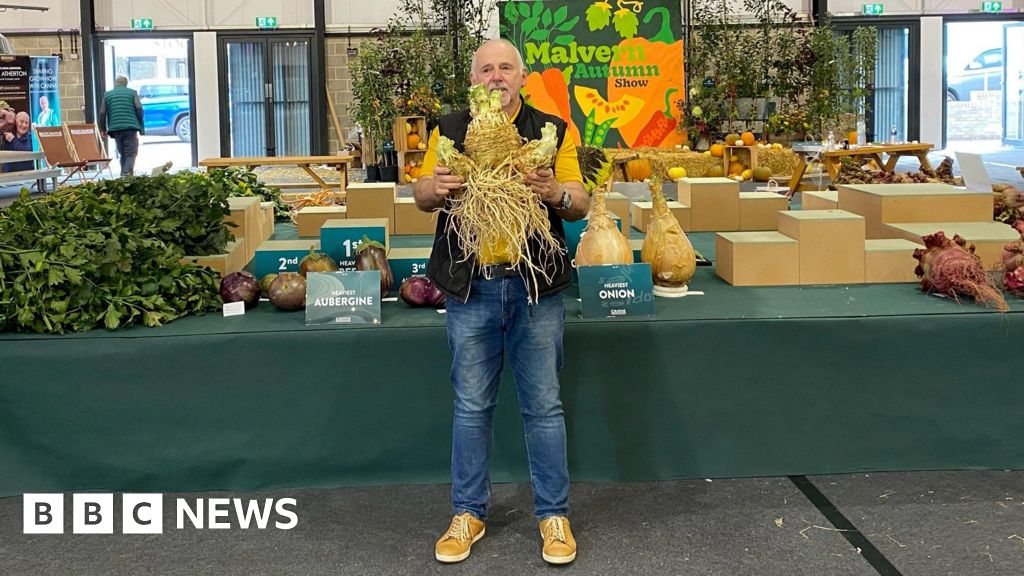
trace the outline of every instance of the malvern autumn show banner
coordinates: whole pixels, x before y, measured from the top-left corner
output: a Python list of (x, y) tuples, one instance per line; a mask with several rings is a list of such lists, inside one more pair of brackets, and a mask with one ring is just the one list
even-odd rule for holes
[(617, 0), (590, 2), (575, 0), (505, 1), (499, 5), (501, 35), (520, 48), (528, 74), (524, 90), (526, 101), (540, 110), (571, 120), (569, 130), (577, 144), (601, 147), (673, 146), (685, 142), (685, 133), (676, 132), (679, 112), (676, 102), (684, 98), (681, 14), (679, 0)]

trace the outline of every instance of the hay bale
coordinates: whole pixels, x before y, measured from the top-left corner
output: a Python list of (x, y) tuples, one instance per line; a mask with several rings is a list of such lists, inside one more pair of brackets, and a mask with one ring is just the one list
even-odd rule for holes
[(703, 177), (709, 167), (722, 164), (722, 159), (711, 156), (703, 153), (674, 148), (658, 148), (642, 147), (644, 148), (620, 149), (605, 149), (612, 158), (636, 155), (650, 162), (653, 174), (660, 176), (664, 180), (668, 180), (668, 169), (675, 167), (683, 167), (690, 177)]

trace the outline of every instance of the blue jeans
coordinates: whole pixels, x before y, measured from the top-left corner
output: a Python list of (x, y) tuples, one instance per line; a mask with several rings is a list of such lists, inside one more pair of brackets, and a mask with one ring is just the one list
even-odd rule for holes
[(489, 280), (473, 279), (468, 303), (448, 298), (446, 318), (448, 338), (453, 354), (451, 377), (455, 393), (452, 452), (452, 495), (454, 514), (469, 512), (482, 520), (486, 518), (490, 489), (488, 466), (492, 443), (492, 423), (505, 350), (508, 350), (525, 431), (525, 438), (534, 497), (535, 514), (540, 519), (568, 514), (568, 474), (564, 414), (559, 396), (559, 374), (563, 359), (564, 305), (560, 294), (544, 297), (535, 305), (528, 305), (526, 288), (521, 278), (513, 276)]

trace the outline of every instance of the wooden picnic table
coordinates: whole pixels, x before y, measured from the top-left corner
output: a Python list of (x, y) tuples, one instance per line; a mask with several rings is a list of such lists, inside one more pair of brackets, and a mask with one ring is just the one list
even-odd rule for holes
[[(838, 174), (842, 158), (849, 157), (861, 161), (873, 160), (884, 172), (893, 172), (900, 157), (908, 156), (916, 157), (920, 163), (922, 169), (931, 171), (932, 167), (927, 157), (927, 153), (933, 149), (933, 145), (926, 143), (902, 143), (900, 144), (872, 144), (855, 147), (847, 150), (841, 149), (826, 151), (820, 151), (820, 158), (831, 179), (835, 180)], [(798, 164), (790, 181), (790, 194), (795, 193), (807, 167), (806, 158), (807, 153), (801, 153), (797, 150)], [(818, 151), (808, 150), (807, 152), (819, 153)]]
[(310, 166), (324, 165), (333, 168), (340, 173), (340, 189), (338, 193), (343, 197), (347, 182), (347, 173), (348, 165), (354, 158), (349, 155), (338, 155), (336, 156), (299, 156), (210, 158), (199, 161), (199, 165), (207, 168), (208, 171), (213, 169), (243, 166), (251, 171), (260, 166), (296, 166), (305, 171), (322, 189), (331, 189), (333, 186), (324, 181)]

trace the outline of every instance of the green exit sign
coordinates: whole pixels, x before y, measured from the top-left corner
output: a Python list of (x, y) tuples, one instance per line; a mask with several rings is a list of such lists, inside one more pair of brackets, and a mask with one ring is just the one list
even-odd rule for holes
[(265, 17), (257, 17), (256, 20), (257, 28), (262, 29), (275, 29), (278, 27), (277, 18), (272, 16), (267, 16)]
[(1002, 3), (998, 1), (986, 1), (982, 3), (982, 12), (1002, 12)]
[(882, 15), (884, 11), (884, 6), (880, 2), (875, 4), (862, 4), (862, 15)]
[(146, 18), (144, 19), (131, 19), (132, 30), (153, 30), (153, 20)]

